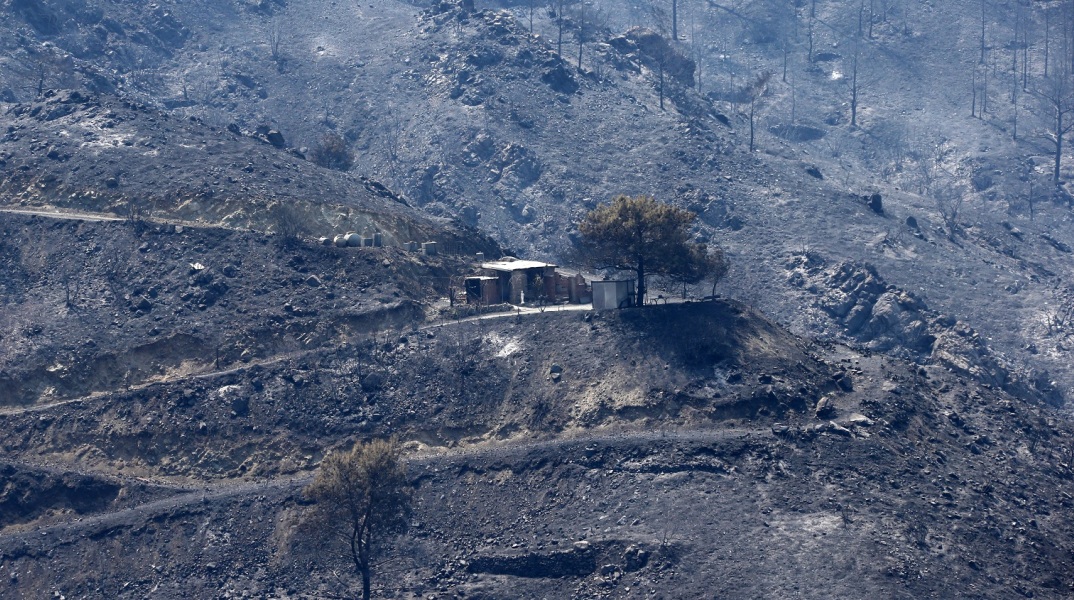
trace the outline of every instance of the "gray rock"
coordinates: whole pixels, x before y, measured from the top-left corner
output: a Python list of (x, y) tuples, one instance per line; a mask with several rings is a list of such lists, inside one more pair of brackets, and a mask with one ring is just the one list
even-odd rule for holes
[(271, 130), (266, 134), (266, 138), (270, 144), (277, 148), (283, 148), (287, 145), (283, 136), (279, 131), (275, 130)]
[(636, 571), (646, 566), (649, 559), (649, 552), (646, 550), (636, 545), (630, 545), (624, 552), (623, 560), (624, 570), (628, 572)]
[(835, 416), (836, 410), (833, 402), (830, 396), (823, 396), (817, 403), (815, 411), (815, 416), (819, 419), (829, 419)]
[(570, 72), (561, 64), (557, 64), (549, 69), (541, 76), (541, 81), (550, 86), (554, 91), (568, 95), (573, 94), (579, 89), (579, 85)]

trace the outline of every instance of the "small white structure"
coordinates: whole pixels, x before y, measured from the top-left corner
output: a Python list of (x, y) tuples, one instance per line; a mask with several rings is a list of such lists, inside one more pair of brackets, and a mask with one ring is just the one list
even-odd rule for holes
[(594, 310), (603, 310), (623, 308), (633, 306), (635, 293), (635, 280), (592, 281), (593, 306)]

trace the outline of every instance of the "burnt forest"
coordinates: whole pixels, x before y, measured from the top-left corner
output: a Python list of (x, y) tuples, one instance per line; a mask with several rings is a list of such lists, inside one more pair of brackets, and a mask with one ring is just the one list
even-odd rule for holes
[(1065, 599), (1074, 594), (1074, 0), (0, 0), (0, 599), (690, 599)]

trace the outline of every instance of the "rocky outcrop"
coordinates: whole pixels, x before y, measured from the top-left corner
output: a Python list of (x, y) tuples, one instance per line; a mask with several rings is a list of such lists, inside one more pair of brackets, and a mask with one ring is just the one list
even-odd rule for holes
[(696, 68), (696, 63), (673, 48), (666, 38), (647, 28), (633, 27), (622, 35), (611, 39), (607, 42), (621, 54), (645, 64), (650, 70), (657, 71), (662, 65), (666, 75), (685, 87), (689, 88), (695, 85), (694, 75)]
[(889, 352), (901, 349), (915, 355), (928, 355), (935, 341), (930, 324), (937, 316), (930, 313), (922, 300), (911, 293), (886, 284), (872, 266), (846, 262), (828, 267), (818, 256), (807, 254), (794, 256), (787, 264), (790, 283), (816, 296), (815, 304), (840, 325), (845, 335), (874, 351)]
[(1062, 395), (1046, 377), (1034, 372), (1018, 372), (995, 355), (974, 329), (964, 322), (929, 309), (925, 302), (911, 292), (886, 283), (872, 265), (846, 261), (831, 266), (814, 253), (793, 255), (786, 265), (789, 283), (814, 296), (814, 304), (835, 322), (842, 335), (870, 350), (896, 355), (923, 363), (938, 364), (960, 374), (1023, 396), (1027, 394), (1057, 405), (1064, 403)]
[(566, 67), (561, 60), (551, 59), (545, 66), (545, 70), (541, 77), (541, 81), (547, 84), (556, 92), (569, 95), (578, 91), (579, 85), (572, 74)]
[(493, 160), (492, 166), (493, 174), (498, 175), (500, 179), (508, 179), (515, 183), (517, 187), (523, 188), (537, 181), (542, 171), (540, 162), (532, 151), (518, 144), (510, 143), (501, 149)]
[(519, 144), (513, 143), (499, 144), (484, 132), (477, 135), (464, 149), (460, 162), (467, 167), (485, 166), (489, 171), (489, 181), (494, 182), (504, 181), (519, 189), (527, 187), (537, 181), (542, 173), (542, 164), (533, 151)]

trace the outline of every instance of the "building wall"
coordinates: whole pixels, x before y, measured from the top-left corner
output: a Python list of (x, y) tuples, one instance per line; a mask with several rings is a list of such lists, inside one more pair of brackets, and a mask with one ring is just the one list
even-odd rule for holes
[(498, 277), (499, 290), (503, 301), (516, 304), (521, 303), (523, 292), (527, 303), (536, 302), (540, 296), (544, 296), (547, 302), (553, 302), (565, 295), (557, 293), (557, 285), (559, 278), (555, 267), (537, 267), (528, 269), (521, 269), (512, 271), (487, 269), (483, 270), (490, 276)]
[(503, 301), (501, 297), (499, 280), (495, 279), (478, 280), (466, 279), (466, 286), (467, 304), (497, 304)]

